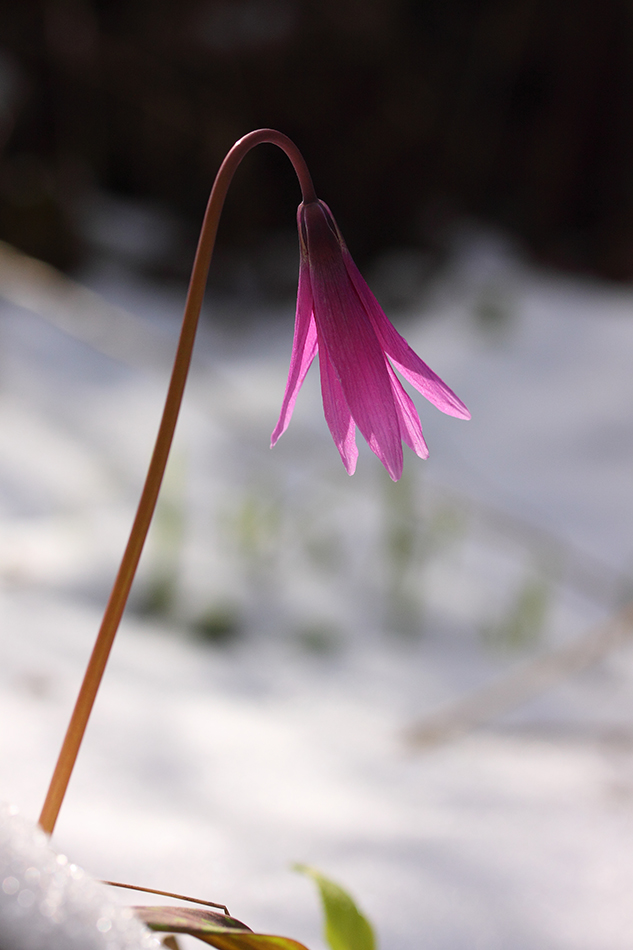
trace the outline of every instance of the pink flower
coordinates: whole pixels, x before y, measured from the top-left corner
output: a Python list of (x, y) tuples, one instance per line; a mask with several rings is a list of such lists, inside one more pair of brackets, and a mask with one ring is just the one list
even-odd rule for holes
[(442, 412), (464, 419), (471, 418), (467, 408), (450, 389), (413, 351), (390, 323), (354, 263), (328, 207), (320, 200), (299, 205), (298, 222), (301, 255), (294, 337), (289, 373), (280, 416), (271, 439), (271, 446), (275, 444), (289, 424), (299, 390), (318, 349), (325, 418), (348, 473), (353, 475), (358, 455), (355, 439), (356, 425), (393, 480), (401, 478), (403, 466), (402, 439), (422, 458), (428, 458), (428, 452), (416, 408), (397, 377), (393, 367)]

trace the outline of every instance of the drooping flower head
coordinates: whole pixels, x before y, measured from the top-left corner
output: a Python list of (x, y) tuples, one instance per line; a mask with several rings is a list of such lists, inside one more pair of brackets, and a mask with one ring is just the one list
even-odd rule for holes
[(353, 475), (358, 455), (355, 438), (356, 425), (393, 480), (401, 478), (403, 466), (403, 440), (423, 459), (429, 455), (416, 408), (397, 377), (394, 368), (442, 412), (467, 420), (471, 415), (458, 397), (414, 352), (389, 321), (355, 265), (328, 207), (323, 201), (317, 200), (299, 205), (298, 222), (300, 246), (300, 266), (294, 337), (289, 373), (280, 416), (271, 439), (272, 447), (289, 425), (299, 389), (318, 350), (325, 418), (348, 473)]

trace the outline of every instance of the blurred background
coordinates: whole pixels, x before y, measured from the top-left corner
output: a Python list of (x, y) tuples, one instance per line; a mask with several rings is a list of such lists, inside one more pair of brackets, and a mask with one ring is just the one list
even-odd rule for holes
[[(100, 192), (143, 205), (168, 217), (174, 230), (143, 264), (158, 274), (185, 276), (197, 227), (215, 170), (233, 141), (254, 127), (271, 126), (284, 130), (306, 154), (320, 194), (334, 207), (349, 242), (363, 263), (398, 245), (441, 253), (451, 225), (466, 214), (497, 224), (520, 236), (535, 258), (558, 266), (622, 280), (632, 276), (633, 189), (631, 184), (633, 81), (631, 7), (625, 0), (512, 0), (322, 0), (157, 0), (151, 3), (123, 0), (27, 0), (0, 6), (0, 139), (0, 236), (66, 270), (79, 266), (91, 249), (83, 212)], [(264, 259), (274, 233), (283, 252), (298, 192), (282, 155), (270, 147), (250, 157), (236, 182), (223, 222), (224, 242), (268, 292), (276, 292), (274, 269)]]
[(633, 56), (633, 5), (623, 0), (320, 0), (27, 0), (0, 2), (0, 796), (36, 818), (135, 508), (160, 414), (199, 226), (215, 171), (233, 142), (254, 127), (275, 126), (297, 142), (356, 259), (395, 325), (473, 411), (468, 425), (443, 416), (414, 394), (432, 454), (426, 463), (407, 453), (403, 479), (394, 485), (363, 443), (356, 475), (348, 479), (323, 420), (316, 366), (307, 377), (290, 427), (273, 451), (268, 450), (289, 367), (298, 261), (295, 213), (300, 193), (285, 155), (266, 145), (244, 160), (227, 199), (181, 421), (148, 545), (56, 833), (56, 845), (96, 875), (220, 900), (251, 926), (323, 946), (314, 894), (287, 870), (295, 859), (314, 864), (350, 888), (378, 927), (382, 947), (499, 950), (626, 950), (633, 927), (633, 654), (628, 606), (633, 590)]

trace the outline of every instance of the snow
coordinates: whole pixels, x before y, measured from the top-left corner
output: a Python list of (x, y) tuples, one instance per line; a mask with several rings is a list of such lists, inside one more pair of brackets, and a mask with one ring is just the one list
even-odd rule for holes
[(0, 811), (0, 937), (3, 947), (18, 950), (126, 950), (158, 950), (160, 942), (134, 915), (131, 909), (113, 904), (107, 888), (94, 880), (81, 868), (69, 862), (65, 855), (56, 853), (49, 845), (47, 836), (36, 826), (19, 816), (15, 807), (2, 806)]
[[(395, 321), (411, 343), (468, 405), (474, 418), (467, 424), (442, 415), (416, 397), (432, 458), (423, 463), (408, 452), (403, 482), (393, 485), (364, 445), (355, 477), (347, 477), (323, 421), (315, 368), (301, 392), (291, 426), (272, 452), (268, 447), (285, 382), (292, 330), (292, 308), (269, 314), (266, 322), (225, 302), (210, 300), (157, 517), (53, 839), (54, 848), (95, 876), (222, 901), (254, 930), (291, 936), (315, 950), (323, 947), (317, 899), (308, 882), (289, 870), (295, 860), (314, 865), (349, 889), (376, 926), (383, 949), (496, 950), (624, 950), (631, 940), (633, 876), (633, 649), (625, 642), (595, 666), (455, 741), (415, 751), (405, 740), (410, 726), (542, 652), (571, 642), (614, 613), (630, 592), (633, 514), (629, 501), (633, 458), (633, 291), (538, 271), (496, 236), (465, 232), (449, 266), (415, 307)], [(5, 300), (0, 309), (0, 798), (36, 820), (132, 517), (167, 385), (162, 355), (175, 338), (180, 296), (108, 268), (85, 275), (92, 289), (134, 315), (134, 339), (147, 339), (138, 354), (108, 337), (103, 309), (98, 350), (62, 329), (40, 293), (35, 313)], [(112, 902), (143, 903), (143, 895), (111, 890)]]

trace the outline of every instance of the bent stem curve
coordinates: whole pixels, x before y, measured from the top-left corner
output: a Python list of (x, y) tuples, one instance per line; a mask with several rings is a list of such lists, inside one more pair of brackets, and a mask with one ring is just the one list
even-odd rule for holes
[(204, 217), (190, 281), (179, 340), (165, 404), (150, 464), (132, 528), (67, 730), (39, 820), (40, 827), (49, 835), (53, 832), (110, 652), (129, 594), (154, 512), (176, 425), (190, 366), (196, 331), (221, 212), (230, 183), (239, 164), (250, 149), (262, 143), (274, 144), (284, 151), (292, 163), (298, 178), (304, 202), (316, 201), (311, 177), (301, 153), (291, 140), (277, 130), (261, 129), (252, 132), (237, 141), (227, 154), (216, 176)]

